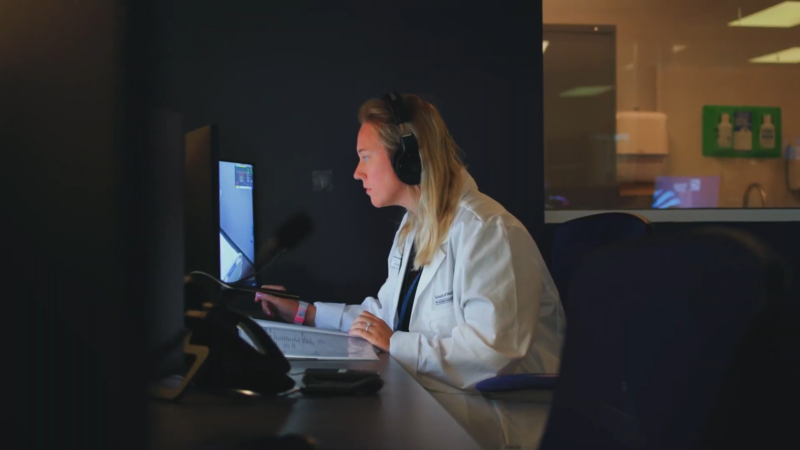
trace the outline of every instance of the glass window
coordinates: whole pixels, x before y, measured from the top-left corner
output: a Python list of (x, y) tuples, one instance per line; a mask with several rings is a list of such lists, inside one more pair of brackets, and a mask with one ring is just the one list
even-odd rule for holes
[(636, 210), (655, 220), (671, 220), (681, 214), (689, 220), (800, 220), (800, 1), (754, 0), (543, 0), (543, 34), (545, 145), (545, 198), (547, 222), (558, 222), (589, 213), (608, 210)]

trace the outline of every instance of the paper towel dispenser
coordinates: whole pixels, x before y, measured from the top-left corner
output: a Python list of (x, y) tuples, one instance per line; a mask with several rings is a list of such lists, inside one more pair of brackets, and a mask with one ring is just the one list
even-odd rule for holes
[(623, 111), (616, 114), (616, 132), (615, 136), (617, 155), (668, 155), (667, 115), (659, 112)]

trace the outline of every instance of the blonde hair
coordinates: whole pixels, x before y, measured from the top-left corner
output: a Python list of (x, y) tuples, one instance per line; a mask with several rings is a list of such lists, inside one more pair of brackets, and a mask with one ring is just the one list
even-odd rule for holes
[[(402, 95), (406, 109), (411, 117), (410, 129), (418, 140), (422, 166), (421, 183), (417, 186), (407, 186), (418, 201), (417, 212), (407, 211), (408, 217), (399, 234), (399, 244), (402, 248), (409, 233), (413, 230), (417, 231), (413, 244), (416, 251), (413, 269), (418, 269), (430, 263), (447, 236), (457, 212), (463, 180), (462, 170), (464, 165), (460, 156), (460, 151), (450, 134), (438, 110), (431, 104), (412, 94)], [(390, 158), (400, 146), (400, 129), (394, 122), (392, 114), (383, 99), (371, 99), (361, 106), (358, 117), (361, 124), (369, 123), (375, 127), (381, 143), (388, 149)]]

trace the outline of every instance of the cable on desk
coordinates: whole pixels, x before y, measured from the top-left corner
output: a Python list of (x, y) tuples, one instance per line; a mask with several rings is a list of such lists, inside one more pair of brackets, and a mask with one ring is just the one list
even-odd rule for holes
[(295, 387), (291, 389), (281, 393), (277, 394), (279, 396), (287, 396), (293, 394), (297, 392), (300, 392), (301, 389), (297, 387)]

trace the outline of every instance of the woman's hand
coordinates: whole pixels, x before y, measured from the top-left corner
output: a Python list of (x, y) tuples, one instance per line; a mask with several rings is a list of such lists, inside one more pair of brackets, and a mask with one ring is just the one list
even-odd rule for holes
[[(299, 303), (294, 300), (277, 297), (269, 294), (260, 293), (256, 293), (255, 298), (255, 302), (260, 302), (263, 311), (267, 316), (278, 317), (289, 323), (293, 323), (299, 307)], [(315, 310), (315, 305), (309, 305), (305, 317), (304, 324), (314, 326)], [(287, 291), (283, 286), (265, 285), (261, 288), (282, 291)]]
[[(261, 302), (262, 311), (268, 316), (278, 317), (292, 324), (299, 306), (298, 302), (290, 299), (286, 299), (263, 293), (256, 293), (255, 298), (255, 302)], [(273, 290), (286, 291), (285, 287), (281, 286), (267, 285), (263, 285), (262, 289), (269, 289)]]
[(360, 314), (354, 321), (350, 329), (350, 334), (364, 338), (373, 345), (383, 351), (388, 353), (390, 349), (390, 339), (393, 333), (390, 327), (381, 319), (366, 311)]

